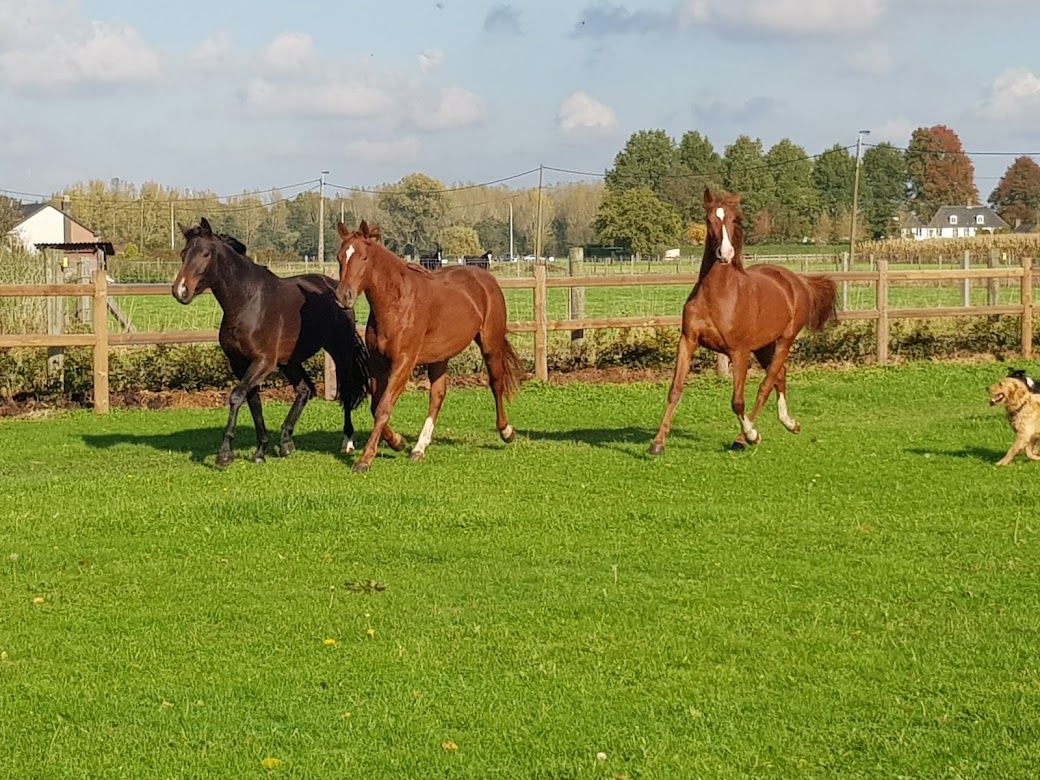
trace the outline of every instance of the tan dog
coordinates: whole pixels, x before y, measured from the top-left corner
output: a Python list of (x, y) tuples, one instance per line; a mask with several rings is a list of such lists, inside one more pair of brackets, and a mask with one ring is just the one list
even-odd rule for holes
[(1008, 420), (1015, 434), (1015, 439), (1006, 454), (998, 461), (997, 466), (1007, 466), (1018, 453), (1024, 450), (1030, 460), (1040, 460), (1037, 447), (1040, 442), (1040, 394), (1033, 394), (1022, 380), (1015, 378), (1007, 377), (989, 387), (990, 405), (1003, 404), (1006, 408)]

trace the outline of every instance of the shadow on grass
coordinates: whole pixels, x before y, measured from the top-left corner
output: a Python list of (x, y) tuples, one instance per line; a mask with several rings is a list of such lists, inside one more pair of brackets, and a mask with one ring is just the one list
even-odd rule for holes
[(974, 446), (957, 449), (949, 449), (945, 450), (913, 448), (907, 449), (907, 453), (924, 456), (940, 456), (965, 459), (971, 459), (987, 463), (994, 464), (1005, 454), (1006, 450)]
[[(611, 449), (635, 457), (644, 458), (657, 429), (630, 427), (620, 428), (582, 428), (554, 431), (524, 430), (518, 428), (518, 434), (534, 441), (548, 441), (566, 443), (579, 443), (594, 447)], [(690, 441), (703, 440), (703, 437), (673, 430), (669, 436), (669, 443), (677, 440)], [(727, 449), (728, 444), (720, 445), (720, 449)], [(633, 451), (633, 445), (639, 448)]]
[[(95, 449), (105, 449), (124, 445), (149, 447), (164, 452), (187, 454), (191, 462), (217, 469), (214, 460), (223, 436), (223, 427), (208, 427), (182, 430), (163, 434), (133, 434), (129, 433), (87, 434), (83, 436), (84, 444)], [(353, 462), (354, 455), (346, 455), (340, 452), (341, 432), (316, 431), (294, 434), (293, 441), (298, 451), (326, 452), (347, 463)], [(234, 448), (238, 459), (248, 461), (256, 444), (253, 427), (237, 427)], [(278, 429), (269, 432), (268, 458), (276, 457)], [(355, 435), (355, 443), (359, 441)]]

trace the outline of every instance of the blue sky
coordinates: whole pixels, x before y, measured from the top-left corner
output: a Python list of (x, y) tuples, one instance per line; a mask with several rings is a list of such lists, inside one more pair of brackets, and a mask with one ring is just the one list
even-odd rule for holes
[[(117, 177), (231, 194), (314, 179), (325, 169), (330, 182), (371, 187), (419, 170), (448, 183), (492, 181), (544, 165), (602, 173), (633, 131), (661, 128), (677, 139), (688, 129), (707, 135), (720, 152), (740, 134), (761, 138), (766, 148), (786, 137), (815, 154), (835, 143), (854, 144), (858, 128), (871, 129), (868, 140), (905, 146), (914, 127), (949, 124), (970, 152), (1040, 152), (1040, 2), (1029, 0), (668, 0), (654, 2), (383, 0), (362, 3), (130, 2), (124, 0), (0, 0), (0, 190), (48, 194), (76, 181)], [(974, 157), (981, 196), (986, 198), (1012, 157)], [(538, 179), (527, 175), (514, 183), (529, 187)]]

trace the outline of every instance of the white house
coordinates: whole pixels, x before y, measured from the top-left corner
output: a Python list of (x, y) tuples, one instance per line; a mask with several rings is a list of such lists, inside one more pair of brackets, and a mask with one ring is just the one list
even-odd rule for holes
[(94, 232), (66, 213), (47, 203), (26, 204), (21, 207), (22, 219), (7, 234), (30, 251), (36, 251), (38, 244), (81, 244), (98, 242), (99, 238)]
[(990, 208), (983, 206), (962, 207), (952, 206), (942, 206), (927, 225), (922, 225), (916, 221), (909, 229), (910, 236), (918, 240), (937, 238), (962, 238), (973, 237), (982, 233), (993, 233), (999, 230), (1010, 230), (1010, 226)]

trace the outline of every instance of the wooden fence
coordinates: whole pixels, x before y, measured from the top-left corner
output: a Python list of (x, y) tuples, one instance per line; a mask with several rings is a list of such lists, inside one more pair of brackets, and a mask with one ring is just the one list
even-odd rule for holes
[[(888, 260), (878, 258), (875, 270), (825, 273), (843, 288), (848, 282), (872, 282), (876, 291), (874, 309), (839, 311), (838, 320), (869, 320), (877, 322), (876, 361), (882, 365), (888, 361), (889, 327), (892, 320), (999, 315), (1017, 315), (1021, 322), (1021, 355), (1028, 360), (1032, 355), (1033, 329), (1033, 259), (1026, 257), (1018, 266), (1001, 268), (889, 270)], [(104, 270), (95, 271), (90, 285), (64, 284), (0, 285), (0, 297), (81, 297), (85, 294), (92, 296), (92, 333), (0, 335), (0, 348), (85, 346), (93, 349), (94, 412), (105, 415), (109, 409), (109, 354), (111, 347), (188, 343), (216, 343), (217, 331), (144, 332), (110, 333), (108, 316), (110, 296), (170, 295), (169, 284), (110, 284)], [(681, 315), (557, 319), (548, 319), (547, 294), (550, 288), (575, 289), (593, 287), (682, 285), (689, 288), (696, 282), (696, 274), (641, 274), (637, 275), (550, 277), (545, 266), (536, 266), (532, 277), (498, 279), (503, 289), (526, 289), (532, 292), (534, 320), (509, 322), (511, 332), (534, 333), (535, 377), (544, 380), (548, 378), (548, 332), (586, 329), (680, 327)], [(888, 294), (890, 285), (903, 282), (962, 281), (982, 280), (1020, 280), (1020, 303), (999, 305), (992, 291), (986, 306), (890, 308)]]

